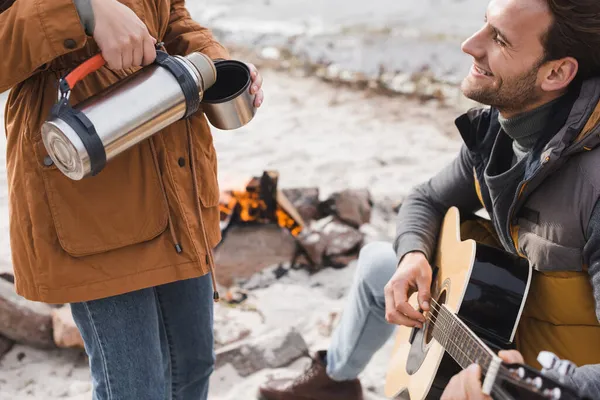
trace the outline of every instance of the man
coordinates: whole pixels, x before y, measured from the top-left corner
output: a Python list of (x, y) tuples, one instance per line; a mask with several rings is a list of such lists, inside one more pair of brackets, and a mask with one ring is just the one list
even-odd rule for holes
[[(10, 236), (17, 292), (28, 299), (50, 303), (71, 303), (73, 315), (83, 337), (90, 360), (94, 400), (115, 399), (207, 399), (209, 376), (214, 368), (213, 331), (213, 296), (218, 299), (214, 286), (212, 250), (220, 239), (216, 156), (210, 130), (202, 111), (175, 123), (112, 160), (97, 176), (74, 182), (63, 175), (49, 159), (41, 139), (40, 128), (57, 98), (57, 79), (100, 51), (108, 65), (82, 80), (73, 90), (70, 103), (76, 104), (154, 61), (156, 41), (163, 42), (169, 55), (184, 55), (197, 50), (214, 59), (228, 57), (228, 53), (207, 30), (192, 20), (182, 0), (18, 0), (10, 4), (4, 2), (0, 18), (0, 93), (12, 87), (6, 106), (7, 168), (10, 199)], [(251, 65), (256, 107), (262, 103), (262, 78)]]
[(318, 352), (309, 370), (294, 381), (285, 379), (268, 382), (259, 389), (264, 400), (362, 400), (362, 391), (358, 377), (376, 351), (388, 340), (394, 329), (391, 324), (421, 327), (425, 317), (409, 305), (407, 299), (417, 290), (420, 307), (427, 312), (430, 308), (431, 260), (442, 219), (449, 206), (457, 206), (464, 216), (485, 206), (501, 247), (528, 259), (535, 272), (517, 333), (516, 344), (527, 363), (537, 367), (536, 358), (540, 350), (547, 350), (580, 366), (566, 382), (592, 399), (600, 396), (600, 199), (599, 149), (600, 135), (600, 51), (600, 3), (596, 0), (491, 0), (483, 27), (463, 43), (463, 51), (473, 57), (473, 66), (462, 84), (462, 91), (467, 97), (491, 107), (469, 111), (457, 119), (456, 124), (465, 143), (455, 161), (409, 196), (399, 211), (395, 244), (374, 243), (365, 247), (360, 254), (356, 279), (349, 296), (349, 302), (327, 351)]

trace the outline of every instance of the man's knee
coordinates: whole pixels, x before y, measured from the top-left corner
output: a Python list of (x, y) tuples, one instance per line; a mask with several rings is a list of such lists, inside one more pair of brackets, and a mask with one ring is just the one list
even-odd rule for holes
[(366, 283), (370, 286), (379, 286), (383, 287), (389, 280), (392, 276), (396, 268), (397, 259), (391, 243), (385, 242), (371, 242), (362, 248), (359, 255), (358, 264), (358, 279)]

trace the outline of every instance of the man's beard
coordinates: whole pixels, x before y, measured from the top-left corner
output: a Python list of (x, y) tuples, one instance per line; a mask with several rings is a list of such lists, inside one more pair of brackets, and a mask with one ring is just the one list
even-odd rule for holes
[(497, 88), (491, 87), (468, 87), (466, 83), (467, 79), (462, 82), (461, 89), (465, 96), (479, 103), (491, 106), (502, 112), (517, 113), (525, 109), (530, 105), (539, 101), (541, 95), (537, 89), (536, 85), (539, 68), (541, 63), (537, 63), (534, 67), (525, 73), (508, 81), (501, 80)]

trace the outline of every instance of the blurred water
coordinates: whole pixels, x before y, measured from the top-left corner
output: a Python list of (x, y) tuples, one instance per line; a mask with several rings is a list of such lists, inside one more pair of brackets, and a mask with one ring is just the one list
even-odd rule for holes
[(381, 65), (389, 71), (413, 72), (428, 68), (440, 79), (456, 83), (467, 73), (471, 60), (460, 49), (461, 42), (481, 26), (487, 1), (465, 0), (422, 0), (418, 1), (388, 0), (351, 1), (332, 0), (203, 0), (186, 2), (194, 18), (205, 25), (211, 27), (219, 39), (227, 43), (241, 44), (259, 49), (271, 45), (285, 48), (314, 62), (335, 63), (346, 69), (363, 72), (371, 76), (377, 73)]

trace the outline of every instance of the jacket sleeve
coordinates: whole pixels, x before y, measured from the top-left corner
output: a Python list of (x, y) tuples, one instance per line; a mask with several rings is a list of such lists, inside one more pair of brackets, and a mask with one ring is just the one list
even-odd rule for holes
[(229, 59), (229, 52), (219, 43), (215, 39), (209, 29), (202, 26), (192, 19), (185, 5), (185, 0), (172, 0), (171, 5), (169, 23), (166, 34), (163, 39), (167, 53), (175, 55), (185, 55), (195, 51), (200, 52), (205, 54), (213, 59)]
[(475, 180), (473, 170), (473, 164), (468, 149), (463, 145), (457, 158), (450, 164), (427, 182), (417, 187), (406, 199), (400, 208), (397, 219), (396, 237), (394, 243), (394, 248), (400, 261), (405, 254), (414, 251), (422, 251), (427, 258), (431, 260), (439, 231), (444, 215), (450, 207), (455, 206), (463, 213), (472, 213), (482, 208), (475, 187)]
[(62, 55), (76, 50), (84, 46), (87, 38), (76, 8), (72, 0), (16, 0), (7, 10), (0, 14), (0, 92), (7, 90), (30, 77), (43, 65)]
[[(587, 242), (584, 247), (583, 257), (585, 262), (588, 266), (588, 270), (595, 300), (595, 310), (598, 321), (600, 322), (600, 201), (598, 201), (593, 209), (587, 229)], [(567, 384), (579, 390), (581, 396), (591, 399), (600, 399), (600, 364), (586, 365), (576, 368), (575, 372), (568, 380)]]

